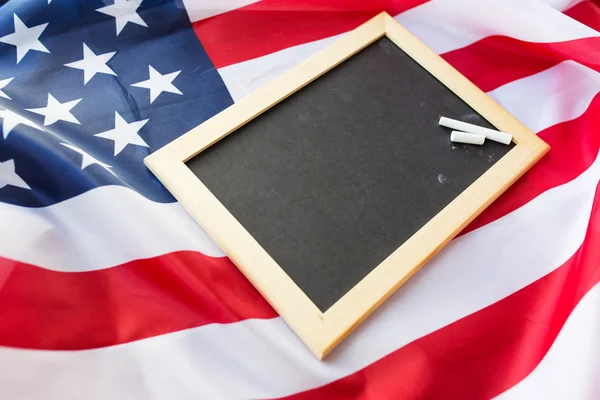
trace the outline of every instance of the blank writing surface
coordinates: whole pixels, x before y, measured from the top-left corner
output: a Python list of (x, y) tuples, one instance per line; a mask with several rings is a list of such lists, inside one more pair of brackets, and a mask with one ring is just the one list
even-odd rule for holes
[(383, 37), (185, 163), (193, 172), (321, 310), (325, 311), (487, 170), (513, 147), (488, 141), (482, 146), (454, 144), (449, 141), (449, 129), (438, 126), (439, 116), (445, 116), (492, 128), (490, 124), (389, 40)]

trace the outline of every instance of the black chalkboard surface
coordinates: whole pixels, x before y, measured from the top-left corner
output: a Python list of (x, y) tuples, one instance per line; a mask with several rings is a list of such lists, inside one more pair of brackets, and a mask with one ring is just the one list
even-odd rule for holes
[(439, 116), (445, 116), (493, 128), (488, 122), (396, 45), (384, 36), (300, 90), (189, 160), (186, 164), (191, 170), (323, 312), (329, 308), (395, 250), (514, 147), (488, 141), (482, 146), (454, 144), (449, 141), (449, 130), (438, 126)]

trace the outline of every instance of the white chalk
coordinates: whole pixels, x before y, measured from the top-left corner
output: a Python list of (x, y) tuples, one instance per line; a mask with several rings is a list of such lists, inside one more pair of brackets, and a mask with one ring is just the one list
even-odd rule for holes
[(460, 121), (455, 120), (445, 117), (441, 117), (438, 124), (455, 130), (463, 131), (467, 133), (484, 135), (486, 139), (492, 140), (498, 142), (505, 144), (510, 144), (512, 140), (512, 135), (507, 133), (502, 132), (475, 125)]
[(470, 144), (481, 145), (485, 142), (486, 137), (484, 135), (469, 133), (458, 131), (452, 131), (449, 139), (453, 142)]

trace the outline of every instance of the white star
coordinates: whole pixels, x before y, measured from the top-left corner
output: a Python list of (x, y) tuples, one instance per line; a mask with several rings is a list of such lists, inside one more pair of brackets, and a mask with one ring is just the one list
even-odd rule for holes
[(49, 23), (47, 23), (28, 28), (19, 18), (15, 13), (14, 15), (14, 24), (15, 32), (0, 38), (0, 42), (1, 42), (16, 46), (17, 50), (17, 63), (19, 63), (22, 59), (30, 50), (34, 50), (47, 53), (51, 53), (39, 40), (39, 38)]
[(82, 99), (73, 100), (69, 102), (61, 103), (57, 100), (49, 93), (48, 96), (48, 102), (46, 107), (31, 109), (26, 110), (32, 112), (45, 116), (44, 122), (44, 126), (50, 125), (60, 120), (78, 124), (81, 124), (73, 115), (70, 110), (78, 104)]
[(79, 69), (84, 71), (84, 85), (98, 73), (102, 73), (117, 76), (117, 74), (108, 66), (106, 64), (117, 52), (111, 52), (97, 55), (83, 42), (83, 59), (70, 63), (64, 65), (68, 67)]
[(116, 156), (129, 144), (137, 145), (147, 147), (149, 147), (147, 143), (139, 136), (138, 131), (147, 123), (149, 119), (130, 123), (128, 123), (120, 116), (118, 112), (115, 112), (115, 128), (107, 131), (93, 135), (96, 136), (114, 141), (114, 156)]
[(30, 186), (16, 173), (15, 168), (14, 160), (13, 159), (3, 162), (0, 161), (0, 189), (4, 188), (5, 186), (10, 185), (21, 188), (31, 190)]
[(143, 0), (114, 0), (114, 4), (97, 9), (95, 10), (115, 18), (116, 24), (117, 37), (129, 21), (130, 22), (146, 27), (147, 25), (137, 12), (136, 12)]
[(179, 74), (182, 70), (163, 75), (158, 72), (149, 64), (149, 80), (139, 82), (131, 85), (135, 87), (145, 88), (150, 90), (150, 104), (163, 92), (167, 92), (182, 95), (181, 91), (171, 83)]
[(11, 111), (7, 110), (0, 109), (0, 116), (3, 120), (2, 127), (3, 138), (6, 139), (10, 133), (17, 125), (22, 124), (34, 128), (38, 130), (43, 131), (44, 130), (31, 121)]
[(66, 147), (81, 155), (82, 156), (81, 163), (81, 171), (91, 165), (97, 164), (109, 172), (114, 175), (114, 172), (109, 169), (113, 167), (98, 160), (89, 154), (82, 150), (72, 145), (65, 143), (60, 143), (61, 145)]
[(3, 98), (12, 99), (1, 90), (10, 83), (14, 78), (13, 76), (13, 78), (3, 79), (5, 80), (0, 80), (0, 97), (5, 97)]

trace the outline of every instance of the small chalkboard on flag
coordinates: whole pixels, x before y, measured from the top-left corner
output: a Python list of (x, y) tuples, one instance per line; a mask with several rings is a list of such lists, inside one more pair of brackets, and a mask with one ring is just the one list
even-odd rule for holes
[[(262, 294), (318, 358), (322, 358), (375, 309), (549, 150), (545, 143), (384, 12), (344, 36), (335, 43), (145, 159), (146, 164)], [(451, 142), (449, 129), (437, 123), (443, 116), (512, 134), (509, 145), (488, 140), (478, 145)]]

